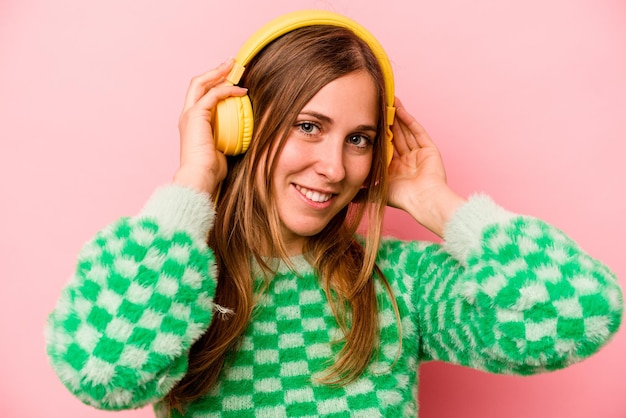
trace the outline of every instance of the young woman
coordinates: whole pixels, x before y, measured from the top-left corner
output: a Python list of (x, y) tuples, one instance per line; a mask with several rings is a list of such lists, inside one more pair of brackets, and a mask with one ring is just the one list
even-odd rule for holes
[[(172, 183), (157, 190), (139, 215), (119, 220), (97, 234), (81, 251), (74, 280), (66, 287), (48, 323), (48, 354), (62, 382), (85, 403), (104, 409), (136, 408), (154, 402), (157, 416), (415, 416), (418, 366), (421, 361), (441, 360), (498, 373), (530, 374), (562, 368), (594, 353), (616, 332), (621, 320), (623, 300), (616, 279), (606, 267), (586, 254), (564, 234), (539, 220), (512, 214), (482, 195), (463, 199), (447, 186), (441, 157), (431, 139), (397, 99), (393, 128), (393, 155), (389, 155), (384, 75), (379, 61), (363, 38), (342, 26), (312, 25), (290, 31), (266, 47), (250, 61), (238, 86), (223, 82), (233, 66), (232, 59), (191, 81), (180, 120), (181, 162)], [(254, 111), (254, 136), (246, 154), (228, 158), (215, 148), (212, 124), (217, 103), (224, 99), (249, 95)], [(381, 239), (381, 221), (387, 204), (405, 210), (419, 223), (445, 239), (443, 244)], [(355, 233), (361, 223), (367, 226), (364, 236)]]

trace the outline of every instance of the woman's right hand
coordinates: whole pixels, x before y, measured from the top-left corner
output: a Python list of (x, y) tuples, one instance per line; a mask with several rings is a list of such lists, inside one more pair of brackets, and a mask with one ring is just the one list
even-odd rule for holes
[(216, 106), (219, 101), (231, 96), (243, 96), (247, 93), (247, 89), (231, 85), (224, 80), (233, 66), (233, 60), (230, 59), (214, 69), (193, 78), (187, 91), (184, 106), (179, 121), (180, 143), (180, 166), (174, 176), (175, 183), (214, 195), (220, 182), (225, 178), (227, 171), (226, 159), (223, 153), (216, 149), (211, 122)]

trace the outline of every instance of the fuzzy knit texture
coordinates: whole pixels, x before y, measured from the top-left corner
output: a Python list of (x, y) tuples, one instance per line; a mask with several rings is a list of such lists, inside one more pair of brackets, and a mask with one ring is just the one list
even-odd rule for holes
[[(608, 268), (588, 255), (559, 230), (539, 220), (508, 213), (485, 196), (475, 196), (460, 208), (446, 227), (444, 244), (384, 239), (378, 252), (378, 264), (393, 290), (401, 318), (401, 335), (388, 293), (376, 281), (379, 309), (380, 345), (361, 378), (342, 388), (315, 384), (314, 377), (325, 370), (341, 347), (341, 334), (313, 268), (301, 256), (291, 259), (295, 272), (280, 262), (271, 284), (258, 303), (238, 350), (230, 353), (220, 381), (208, 395), (187, 406), (185, 417), (309, 417), (313, 416), (356, 417), (417, 416), (418, 367), (421, 361), (440, 360), (495, 373), (531, 374), (559, 369), (590, 356), (608, 341), (621, 323), (623, 302), (617, 280)], [(86, 404), (109, 410), (134, 408), (153, 403), (158, 417), (181, 416), (175, 411), (167, 411), (161, 400), (186, 372), (188, 348), (207, 328), (216, 309), (212, 302), (215, 286), (214, 256), (204, 243), (213, 218), (209, 197), (172, 184), (156, 191), (138, 217), (121, 219), (97, 234), (81, 251), (76, 272), (49, 318), (47, 328), (47, 349), (51, 364), (67, 388)]]

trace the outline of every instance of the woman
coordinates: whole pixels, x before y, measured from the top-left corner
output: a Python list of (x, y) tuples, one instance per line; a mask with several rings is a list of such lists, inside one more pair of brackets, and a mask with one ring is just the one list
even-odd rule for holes
[[(125, 409), (153, 403), (158, 416), (414, 416), (417, 411), (415, 391), (419, 361), (442, 360), (493, 372), (529, 374), (561, 368), (595, 353), (616, 331), (621, 321), (622, 297), (616, 279), (606, 267), (581, 251), (567, 236), (541, 221), (508, 213), (483, 195), (464, 200), (448, 187), (440, 155), (432, 141), (397, 99), (392, 161), (387, 168), (385, 85), (380, 64), (365, 41), (346, 28), (318, 25), (293, 30), (270, 44), (249, 63), (238, 87), (223, 82), (233, 65), (231, 60), (191, 81), (180, 122), (181, 164), (171, 185), (158, 189), (137, 217), (122, 219), (103, 230), (81, 251), (74, 280), (67, 286), (48, 324), (48, 354), (63, 383), (85, 403), (106, 409)], [(247, 153), (228, 159), (215, 148), (211, 124), (218, 101), (248, 93), (254, 109), (254, 137)], [(386, 204), (405, 210), (418, 222), (444, 239), (444, 245), (380, 238), (383, 212)], [(364, 237), (355, 234), (362, 220), (368, 225)], [(220, 196), (214, 212), (212, 197)]]

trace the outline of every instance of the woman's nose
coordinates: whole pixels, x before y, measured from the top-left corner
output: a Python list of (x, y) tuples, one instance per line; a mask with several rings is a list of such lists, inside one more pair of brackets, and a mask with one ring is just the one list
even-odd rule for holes
[(327, 178), (329, 182), (336, 183), (344, 179), (346, 173), (345, 168), (343, 140), (334, 139), (329, 141), (323, 141), (319, 143), (319, 149), (317, 153), (317, 161), (316, 166), (317, 172)]

